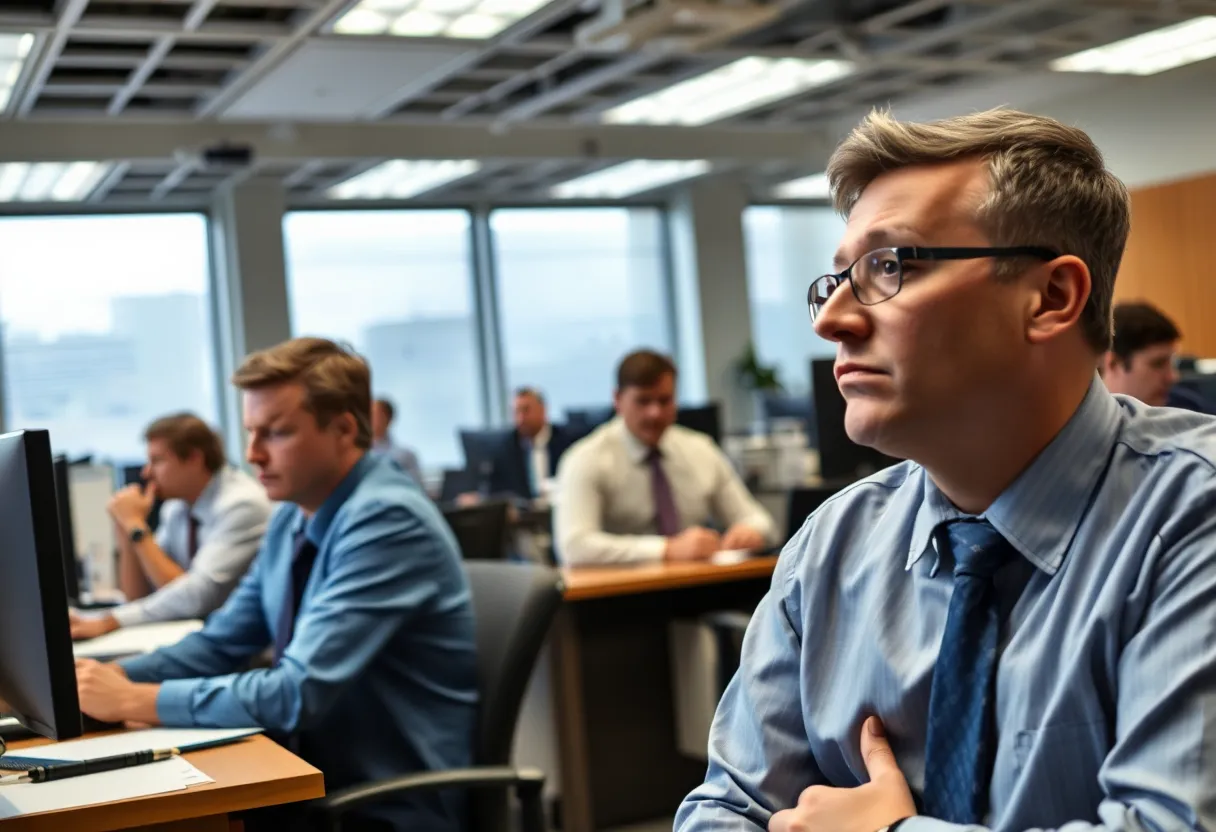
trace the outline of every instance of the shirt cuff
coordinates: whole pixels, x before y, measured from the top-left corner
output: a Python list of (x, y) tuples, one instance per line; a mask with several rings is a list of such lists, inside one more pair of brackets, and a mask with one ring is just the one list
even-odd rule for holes
[(198, 680), (170, 680), (161, 683), (157, 697), (157, 716), (162, 725), (182, 727), (195, 725), (191, 705)]
[(984, 828), (980, 826), (971, 826), (956, 824), (924, 816), (917, 815), (906, 818), (899, 823), (898, 832), (961, 832), (961, 830), (979, 830)]
[(128, 603), (112, 609), (110, 613), (120, 626), (125, 627), (145, 623), (150, 620), (141, 603)]
[(667, 544), (667, 538), (662, 536), (655, 536), (651, 537), (644, 537), (638, 542), (636, 550), (637, 556), (634, 560), (645, 562), (655, 562), (663, 560)]
[(130, 681), (138, 683), (155, 682), (156, 680), (153, 661), (150, 655), (139, 655), (121, 659), (115, 662), (124, 672)]

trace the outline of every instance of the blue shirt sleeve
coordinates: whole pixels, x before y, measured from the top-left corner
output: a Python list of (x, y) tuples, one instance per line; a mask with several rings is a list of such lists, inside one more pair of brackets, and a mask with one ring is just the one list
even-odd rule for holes
[(270, 632), (264, 615), (261, 597), (263, 556), (259, 554), (226, 603), (208, 618), (202, 630), (188, 636), (178, 643), (146, 655), (124, 660), (119, 663), (131, 680), (138, 682), (159, 682), (230, 673), (246, 665), (250, 658), (266, 648), (270, 641)]
[(443, 560), (442, 542), (417, 516), (404, 506), (384, 504), (351, 520), (335, 545), (332, 570), (304, 605), (295, 627), (293, 638), (277, 667), (215, 677), (171, 680), (162, 684), (157, 703), (159, 718), (165, 725), (223, 727), (258, 726), (285, 734), (307, 729), (319, 719), (372, 661), (392, 636), (433, 603), (440, 584), (434, 577)]
[(739, 671), (727, 688), (712, 723), (709, 741), (709, 762), (706, 780), (681, 804), (675, 820), (675, 832), (698, 830), (764, 832), (774, 812), (793, 806), (804, 788), (825, 782), (812, 755), (803, 722), (800, 679), (800, 645), (803, 636), (798, 584), (795, 575), (808, 539), (809, 523), (788, 545), (775, 570), (771, 588), (754, 613), (745, 635)]

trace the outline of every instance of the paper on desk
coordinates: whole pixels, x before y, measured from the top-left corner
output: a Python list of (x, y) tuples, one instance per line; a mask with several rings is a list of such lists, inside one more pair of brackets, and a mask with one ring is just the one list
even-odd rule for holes
[(178, 748), (185, 752), (191, 748), (224, 740), (234, 740), (262, 732), (260, 728), (224, 729), (192, 728), (151, 728), (49, 744), (12, 752), (14, 756), (60, 760), (84, 760), (139, 751)]
[(139, 655), (176, 643), (186, 636), (202, 628), (202, 620), (187, 620), (136, 625), (121, 628), (102, 636), (74, 644), (74, 654), (76, 658), (91, 658)]
[(29, 783), (0, 786), (0, 820), (17, 816), (123, 800), (182, 790), (190, 786), (212, 782), (212, 779), (183, 758), (176, 758), (128, 768), (41, 783)]
[(748, 550), (722, 550), (713, 554), (710, 559), (710, 562), (717, 565), (728, 565), (742, 562), (750, 558), (752, 553)]

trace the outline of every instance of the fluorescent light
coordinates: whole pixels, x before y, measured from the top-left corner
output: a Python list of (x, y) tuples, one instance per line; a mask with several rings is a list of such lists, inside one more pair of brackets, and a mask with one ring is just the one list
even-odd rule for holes
[(611, 198), (622, 197), (651, 190), (658, 187), (698, 176), (708, 172), (710, 165), (707, 160), (660, 161), (637, 160), (617, 165), (558, 184), (551, 189), (552, 196), (559, 198)]
[(820, 173), (785, 182), (777, 186), (773, 190), (774, 195), (780, 198), (795, 199), (825, 199), (830, 197), (830, 189), (826, 173)]
[(27, 57), (34, 43), (33, 34), (0, 33), (0, 113), (6, 109), (11, 99), (13, 91), (19, 79)]
[(391, 34), (399, 36), (429, 37), (438, 35), (449, 25), (449, 18), (421, 10), (415, 10), (406, 13), (397, 18), (390, 30)]
[(84, 201), (113, 167), (110, 163), (80, 161), (67, 163), (0, 163), (0, 202)]
[(370, 35), (389, 34), (405, 37), (442, 37), (483, 40), (491, 38), (551, 0), (362, 0), (336, 20), (332, 28), (335, 33), (349, 35)]
[(334, 32), (338, 34), (357, 35), (375, 35), (382, 34), (388, 31), (393, 21), (390, 15), (372, 10), (356, 7), (338, 19), (334, 25)]
[(851, 62), (835, 60), (777, 59), (752, 56), (740, 59), (724, 66), (610, 109), (601, 114), (603, 122), (625, 124), (672, 124), (699, 125), (720, 119), (833, 82), (850, 74), (854, 68)]
[(470, 175), (480, 169), (480, 163), (473, 160), (445, 160), (427, 161), (393, 160), (376, 166), (329, 189), (328, 196), (337, 199), (402, 199), (409, 198)]
[(1197, 17), (1197, 18), (1105, 45), (1089, 49), (1052, 61), (1049, 65), (1051, 69), (1058, 71), (1143, 75), (1151, 75), (1216, 56), (1216, 16)]

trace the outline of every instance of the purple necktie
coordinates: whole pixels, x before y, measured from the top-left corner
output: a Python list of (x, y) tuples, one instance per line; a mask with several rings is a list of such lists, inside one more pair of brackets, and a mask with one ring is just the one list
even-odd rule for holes
[(318, 551), (316, 546), (301, 531), (297, 536), (291, 570), (291, 583), (280, 612), (274, 647), (273, 665), (277, 667), (293, 635), (295, 622), (306, 586)]
[(647, 460), (650, 466), (652, 489), (656, 511), (656, 522), (659, 534), (668, 537), (681, 533), (682, 526), (672, 492), (670, 482), (661, 464), (661, 453), (657, 448), (653, 448), (648, 455)]

